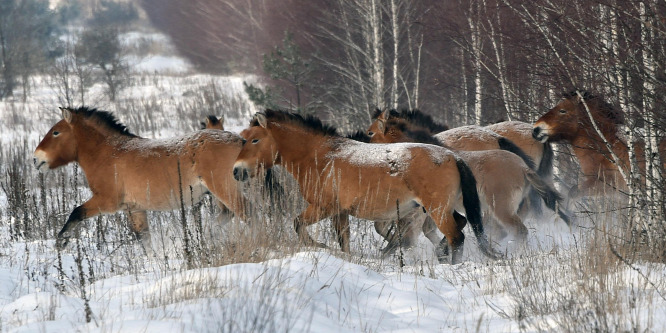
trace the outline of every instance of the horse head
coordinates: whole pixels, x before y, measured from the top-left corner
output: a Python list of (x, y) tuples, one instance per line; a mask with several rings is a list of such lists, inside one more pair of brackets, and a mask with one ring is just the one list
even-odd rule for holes
[(70, 108), (60, 108), (63, 119), (56, 123), (47, 133), (36, 148), (33, 161), (35, 166), (41, 173), (49, 169), (54, 169), (77, 160), (77, 142), (73, 132), (73, 128), (72, 124), (74, 116)]
[(277, 151), (276, 144), (269, 129), (269, 124), (264, 113), (257, 113), (251, 122), (250, 127), (242, 131), (240, 135), (243, 139), (243, 145), (234, 165), (233, 171), (234, 177), (237, 181), (244, 181), (251, 177), (256, 176), (261, 166), (265, 168), (269, 168), (273, 166), (277, 158)]
[(213, 115), (208, 115), (203, 123), (202, 121), (201, 124), (201, 129), (213, 129), (224, 130), (224, 117), (219, 118)]

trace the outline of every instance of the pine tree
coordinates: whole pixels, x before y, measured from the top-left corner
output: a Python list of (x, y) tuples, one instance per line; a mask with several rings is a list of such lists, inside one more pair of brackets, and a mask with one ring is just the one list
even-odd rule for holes
[(283, 40), (281, 46), (277, 46), (269, 53), (263, 55), (263, 71), (269, 78), (279, 85), (273, 86), (266, 86), (265, 90), (251, 84), (244, 83), (245, 90), (252, 102), (259, 107), (283, 109), (298, 112), (308, 112), (313, 108), (313, 104), (305, 104), (304, 99), (303, 88), (309, 79), (313, 68), (311, 60), (302, 58), (299, 47), (293, 39), (293, 35), (287, 31)]

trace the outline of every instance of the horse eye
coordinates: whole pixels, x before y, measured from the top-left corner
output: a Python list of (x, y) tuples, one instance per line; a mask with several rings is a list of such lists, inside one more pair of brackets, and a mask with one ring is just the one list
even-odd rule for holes
[(255, 144), (259, 142), (261, 140), (257, 139), (253, 139), (252, 142), (252, 144)]
[(559, 113), (562, 114), (566, 114), (567, 112), (567, 110), (566, 109), (563, 109), (559, 110)]
[(54, 131), (52, 134), (54, 137), (59, 135), (61, 133), (57, 131)]
[(372, 137), (374, 134), (374, 132), (370, 131), (368, 131), (367, 135), (368, 133), (368, 136)]

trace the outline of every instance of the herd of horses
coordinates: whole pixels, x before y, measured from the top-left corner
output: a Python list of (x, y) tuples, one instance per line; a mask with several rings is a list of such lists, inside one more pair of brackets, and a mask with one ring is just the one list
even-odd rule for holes
[[(553, 185), (553, 153), (550, 142), (564, 142), (572, 145), (582, 171), (578, 186), (570, 191), (569, 196), (591, 195), (606, 186), (621, 191), (626, 185), (616, 174), (628, 165), (627, 145), (619, 134), (622, 114), (596, 95), (577, 92), (565, 94), (561, 102), (532, 124), (510, 121), (484, 127), (470, 126), (449, 129), (419, 111), (376, 111), (369, 129), (345, 137), (316, 117), (272, 110), (257, 113), (240, 135), (224, 131), (223, 121), (211, 115), (202, 124), (203, 130), (168, 139), (147, 139), (134, 135), (109, 112), (88, 108), (61, 108), (62, 119), (49, 130), (35, 150), (34, 163), (38, 170), (54, 169), (72, 162), (78, 163), (86, 176), (93, 197), (72, 211), (57, 237), (56, 246), (63, 249), (83, 219), (124, 210), (129, 217), (130, 227), (146, 248), (151, 246), (146, 210), (170, 210), (197, 203), (207, 192), (214, 196), (224, 213), (251, 221), (254, 213), (253, 202), (244, 195), (240, 183), (262, 175), (277, 165), (294, 177), (307, 206), (293, 222), (299, 240), (309, 245), (319, 245), (308, 234), (306, 227), (330, 217), (342, 250), (348, 253), (350, 236), (349, 215), (375, 222), (376, 231), (389, 242), (383, 252), (389, 253), (399, 246), (411, 246), (422, 232), (435, 246), (440, 261), (461, 262), (465, 236), (462, 229), (469, 223), (482, 253), (491, 258), (503, 257), (492, 246), (494, 240), (509, 235), (522, 242), (529, 232), (522, 221), (528, 213), (542, 214), (542, 203), (569, 225), (571, 219), (564, 208), (563, 199)], [(603, 145), (599, 132), (592, 130), (594, 120), (611, 146)], [(620, 166), (609, 158), (609, 146), (621, 160)], [(666, 154), (661, 144), (661, 157)]]

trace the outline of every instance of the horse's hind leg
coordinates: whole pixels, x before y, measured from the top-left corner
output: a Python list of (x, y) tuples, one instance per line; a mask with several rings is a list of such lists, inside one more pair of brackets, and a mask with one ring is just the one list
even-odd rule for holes
[(152, 243), (150, 234), (149, 229), (149, 225), (147, 219), (147, 211), (128, 211), (127, 213), (129, 217), (130, 224), (130, 228), (134, 233), (137, 239), (140, 240), (143, 247), (147, 255), (153, 255)]
[(375, 221), (374, 224), (375, 231), (380, 235), (383, 239), (388, 240), (393, 226), (392, 222), (386, 221)]
[(448, 244), (451, 249), (451, 263), (456, 264), (462, 262), (463, 250), (463, 246), (465, 237), (461, 230), (459, 227), (459, 221), (456, 221), (458, 217), (454, 217), (453, 211), (447, 213), (445, 209), (441, 209), (434, 210), (430, 210), (430, 213), (438, 228), (443, 233)]
[(501, 223), (504, 228), (511, 234), (513, 234), (518, 241), (523, 242), (526, 240), (528, 234), (528, 230), (523, 223), (521, 218), (515, 213), (515, 209), (511, 209), (508, 205), (503, 205), (501, 206), (496, 206), (495, 212), (495, 216)]

